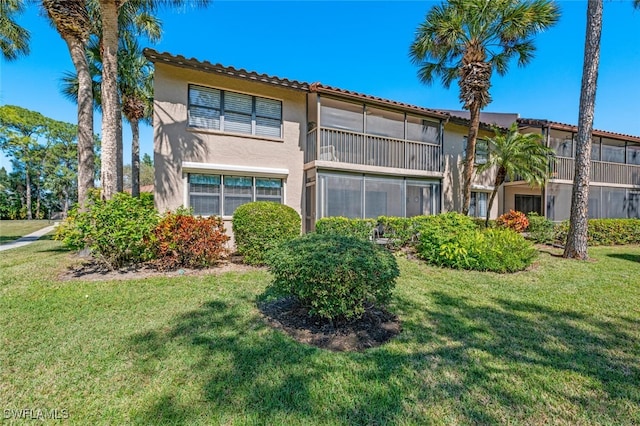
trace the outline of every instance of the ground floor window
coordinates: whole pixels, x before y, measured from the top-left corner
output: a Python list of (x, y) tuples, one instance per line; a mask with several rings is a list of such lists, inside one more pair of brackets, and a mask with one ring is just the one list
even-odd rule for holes
[(515, 194), (515, 210), (527, 214), (531, 212), (534, 212), (542, 216), (542, 197), (539, 195), (531, 195)]
[(440, 182), (433, 180), (411, 179), (400, 177), (395, 177), (339, 173), (328, 173), (318, 172), (318, 217), (326, 217), (341, 216), (351, 218), (375, 218), (382, 216), (410, 217), (412, 216), (437, 214), (440, 209)]
[(487, 214), (488, 194), (487, 192), (476, 192), (472, 191), (471, 196), (469, 210), (469, 216), (476, 217), (485, 218)]
[(269, 201), (282, 203), (283, 197), (283, 183), (282, 179), (227, 175), (188, 174), (188, 202), (195, 215), (209, 216), (214, 215), (232, 216), (237, 206), (253, 201)]

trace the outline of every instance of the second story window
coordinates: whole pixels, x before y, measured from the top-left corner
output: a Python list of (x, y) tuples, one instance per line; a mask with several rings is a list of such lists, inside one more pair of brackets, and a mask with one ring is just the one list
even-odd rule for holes
[[(479, 165), (487, 163), (489, 155), (489, 148), (487, 140), (478, 138), (476, 141), (475, 156), (474, 161), (475, 165)], [(465, 135), (464, 140), (464, 145), (462, 157), (464, 160), (466, 157), (467, 138)]]
[(200, 86), (190, 85), (188, 95), (188, 123), (189, 127), (201, 128), (236, 133), (273, 137), (278, 138), (282, 137), (282, 101)]

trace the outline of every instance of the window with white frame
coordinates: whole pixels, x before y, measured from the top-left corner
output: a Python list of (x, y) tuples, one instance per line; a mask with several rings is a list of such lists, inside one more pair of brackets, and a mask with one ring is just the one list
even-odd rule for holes
[(188, 126), (228, 132), (281, 138), (282, 134), (282, 101), (224, 90), (193, 85), (189, 85), (188, 100)]
[(469, 211), (469, 216), (482, 218), (487, 216), (488, 193), (484, 192), (471, 192), (471, 195)]
[(232, 216), (237, 207), (243, 204), (254, 201), (267, 201), (283, 203), (283, 180), (276, 178), (266, 178), (246, 176), (222, 175), (188, 174), (189, 204), (195, 215), (209, 216), (216, 215)]
[[(475, 165), (479, 165), (487, 163), (489, 155), (489, 144), (487, 140), (478, 138), (476, 141), (475, 153), (474, 162)], [(465, 135), (464, 139), (463, 158), (464, 159), (466, 158), (467, 146), (468, 139)]]

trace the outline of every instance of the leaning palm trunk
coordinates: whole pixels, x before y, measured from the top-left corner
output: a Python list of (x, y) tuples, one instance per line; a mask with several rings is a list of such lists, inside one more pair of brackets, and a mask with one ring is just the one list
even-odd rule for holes
[(506, 177), (506, 171), (503, 167), (499, 167), (494, 183), (494, 187), (491, 194), (488, 204), (485, 221), (485, 227), (488, 227), (492, 208), (493, 204), (499, 188), (504, 182)]
[(101, 170), (102, 186), (102, 198), (106, 200), (111, 199), (118, 189), (117, 162), (118, 155), (117, 122), (119, 111), (117, 80), (118, 19), (118, 6), (115, 0), (100, 0), (100, 8), (102, 23), (102, 42), (101, 51), (103, 64), (101, 90), (103, 115), (102, 120), (102, 166)]
[(597, 81), (600, 52), (600, 42), (602, 26), (603, 0), (589, 0), (587, 10), (587, 24), (581, 93), (576, 152), (575, 171), (573, 186), (569, 229), (563, 257), (584, 260), (588, 258), (587, 249), (588, 214), (588, 204), (591, 156), (592, 135)]

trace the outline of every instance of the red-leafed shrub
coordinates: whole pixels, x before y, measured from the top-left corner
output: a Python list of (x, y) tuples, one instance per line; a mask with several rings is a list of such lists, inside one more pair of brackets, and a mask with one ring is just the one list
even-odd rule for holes
[(496, 220), (496, 225), (500, 227), (511, 229), (519, 233), (523, 232), (527, 229), (529, 225), (529, 221), (524, 213), (518, 211), (510, 210), (509, 212), (502, 215)]
[(217, 262), (226, 252), (225, 245), (229, 238), (226, 234), (221, 218), (212, 216), (207, 218), (198, 217), (180, 211), (165, 214), (153, 233), (154, 244), (156, 252), (156, 263), (158, 268), (166, 270), (182, 267), (207, 267)]

